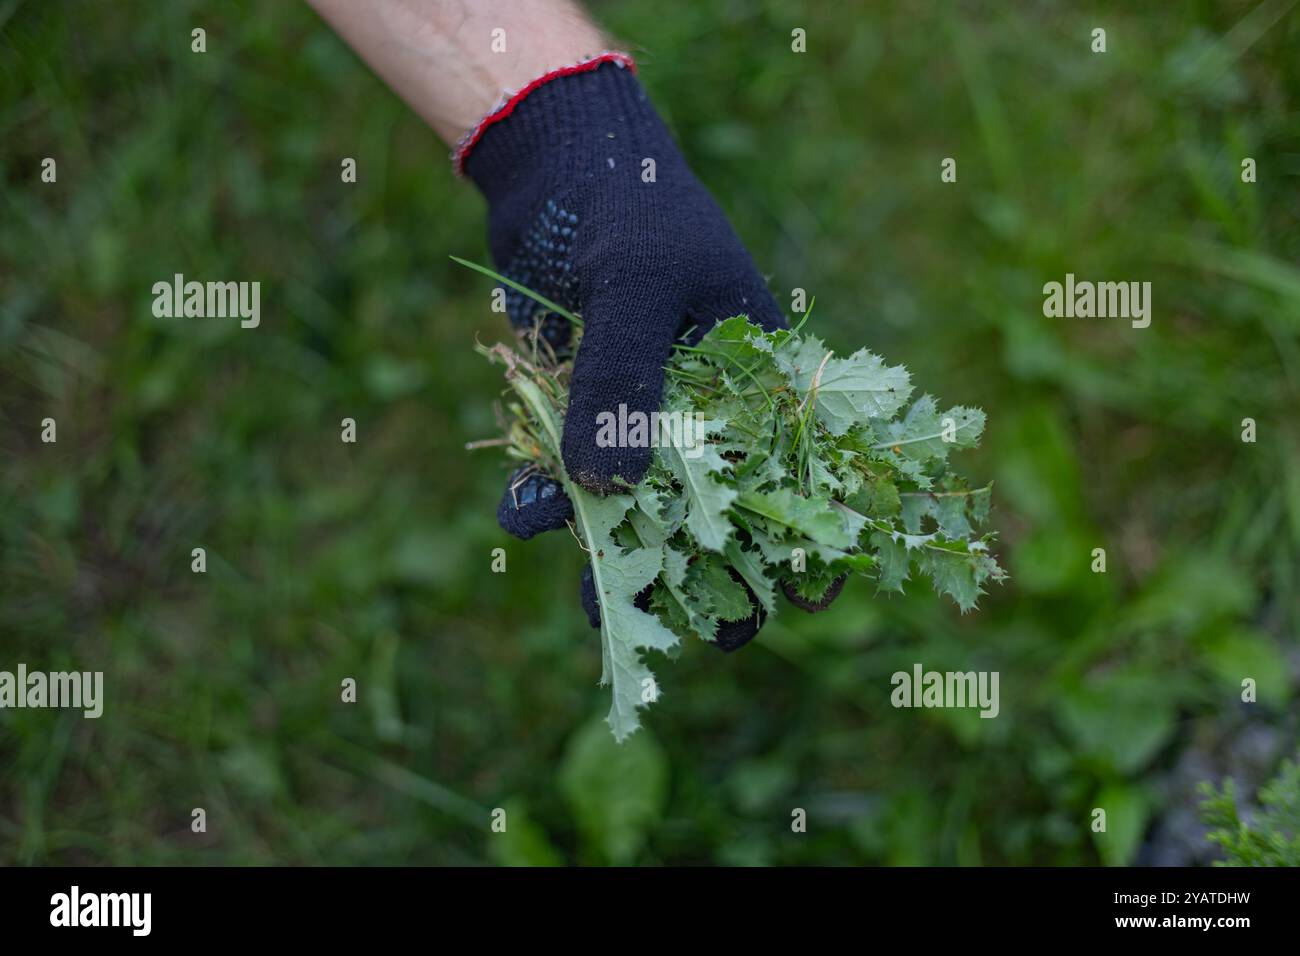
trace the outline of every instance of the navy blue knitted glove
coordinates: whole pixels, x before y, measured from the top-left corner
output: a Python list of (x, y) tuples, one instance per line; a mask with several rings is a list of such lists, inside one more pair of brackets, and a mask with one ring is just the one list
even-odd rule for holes
[[(672, 342), (692, 329), (697, 336), (722, 319), (743, 313), (768, 330), (785, 325), (782, 314), (749, 256), (713, 199), (693, 176), (630, 68), (609, 60), (587, 70), (554, 77), (518, 99), (505, 117), (484, 127), (463, 166), (488, 199), (490, 243), (494, 259), (503, 275), (581, 315), (585, 326), (572, 377), (561, 452), (570, 477), (596, 494), (619, 488), (618, 478), (635, 485), (649, 467), (653, 448), (598, 447), (596, 437), (599, 412), (658, 412)], [(507, 311), (516, 328), (530, 328), (545, 310), (527, 296), (507, 289)], [(565, 327), (554, 321), (543, 326), (553, 344), (560, 344)]]
[[(562, 441), (563, 462), (572, 479), (597, 494), (609, 493), (642, 478), (654, 454), (651, 447), (600, 447), (595, 438), (601, 412), (659, 411), (666, 365), (674, 340), (697, 337), (722, 319), (742, 313), (767, 330), (787, 324), (760, 274), (714, 200), (692, 174), (624, 57), (609, 54), (535, 83), (479, 126), (459, 151), (458, 161), (488, 199), (491, 253), (503, 275), (579, 314), (585, 324), (570, 383), (570, 399)], [(573, 510), (560, 487), (541, 474), (516, 472), (503, 497), (498, 516), (503, 529), (522, 538), (565, 525)], [(530, 298), (507, 288), (507, 312), (517, 330), (537, 330), (558, 350), (567, 344), (568, 326)], [(732, 650), (749, 640), (762, 624), (758, 609), (751, 619), (733, 624), (720, 645)], [(595, 626), (600, 618), (589, 582), (584, 582), (584, 604)]]

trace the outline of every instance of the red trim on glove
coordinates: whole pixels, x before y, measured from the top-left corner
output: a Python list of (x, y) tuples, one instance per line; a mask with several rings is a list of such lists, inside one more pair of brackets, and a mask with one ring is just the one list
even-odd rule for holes
[(557, 78), (595, 70), (603, 64), (612, 62), (632, 71), (636, 71), (635, 62), (631, 56), (623, 52), (609, 51), (580, 62), (553, 70), (535, 79), (518, 91), (508, 97), (480, 120), (477, 124), (460, 139), (452, 155), (454, 169), (457, 175), (463, 176), (465, 165), (472, 150), (490, 126), (508, 117), (514, 110), (531, 92), (550, 81)]

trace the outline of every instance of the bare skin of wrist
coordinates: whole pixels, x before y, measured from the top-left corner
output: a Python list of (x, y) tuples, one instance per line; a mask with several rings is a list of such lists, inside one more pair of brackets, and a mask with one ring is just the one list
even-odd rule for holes
[(547, 72), (574, 63), (607, 49), (611, 43), (572, 0), (307, 0), (311, 5), (380, 77), (449, 144), (453, 144), (498, 103), (505, 91), (514, 91)]

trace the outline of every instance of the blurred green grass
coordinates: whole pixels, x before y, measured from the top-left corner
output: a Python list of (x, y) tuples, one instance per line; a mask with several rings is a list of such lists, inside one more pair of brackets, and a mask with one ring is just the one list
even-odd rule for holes
[[(108, 701), (98, 722), (56, 711), (0, 711), (0, 863), (513, 863), (517, 862), (1059, 864), (1200, 859), (1178, 824), (1193, 801), (1183, 776), (1264, 773), (1294, 747), (1300, 540), (1300, 229), (1300, 19), (1293, 2), (1190, 2), (1175, 6), (1031, 4), (596, 3), (595, 14), (638, 55), (644, 82), (784, 302), (796, 286), (817, 295), (817, 330), (837, 348), (868, 344), (945, 399), (987, 409), (987, 441), (962, 469), (995, 484), (994, 523), (1012, 580), (965, 618), (918, 586), (905, 598), (877, 599), (861, 580), (824, 616), (782, 613), (745, 652), (727, 658), (699, 645), (656, 667), (665, 691), (644, 732), (620, 753), (591, 725), (606, 708), (596, 641), (575, 601), (580, 554), (565, 535), (519, 544), (497, 530), (493, 514), (506, 468), (491, 451), (465, 453), (464, 442), (491, 435), (500, 382), (471, 346), (506, 335), (486, 282), (446, 257), (487, 261), (481, 199), (449, 174), (445, 149), (302, 4), (6, 1), (0, 17), (0, 667), (104, 669)], [(928, 668), (1001, 672), (1001, 717), (889, 707), (889, 674), (919, 661)], [(1153, 325), (1043, 318), (1041, 286), (1064, 275), (1154, 283)], [(262, 324), (153, 318), (149, 288), (174, 275), (262, 281)], [(1238, 704), (1242, 676), (1259, 680), (1259, 703)], [(338, 703), (342, 677), (359, 680), (359, 704)], [(1109, 834), (1089, 832), (1094, 806), (1109, 808)], [(1108, 53), (1088, 52), (1092, 27), (1108, 29)], [(38, 180), (43, 157), (58, 158), (58, 184)], [(339, 182), (341, 158), (357, 158), (358, 183)], [(1257, 159), (1259, 182), (1240, 183), (1241, 157)], [(338, 441), (342, 417), (357, 419), (357, 444)], [(191, 808), (207, 809), (208, 833), (190, 833)], [(44, 417), (58, 420), (58, 444), (39, 442)], [(208, 549), (207, 575), (188, 569), (195, 546)], [(192, 27), (207, 29), (207, 54), (190, 53)], [(488, 572), (495, 547), (508, 551), (508, 574)], [(945, 156), (958, 159), (958, 183), (939, 182)], [(808, 833), (790, 833), (792, 809), (808, 810)], [(1240, 442), (1242, 418), (1258, 421), (1258, 443)], [(808, 53), (790, 52), (792, 28), (807, 30)], [(1090, 572), (1095, 547), (1107, 549), (1108, 573)], [(508, 810), (506, 835), (489, 829), (495, 807)]]

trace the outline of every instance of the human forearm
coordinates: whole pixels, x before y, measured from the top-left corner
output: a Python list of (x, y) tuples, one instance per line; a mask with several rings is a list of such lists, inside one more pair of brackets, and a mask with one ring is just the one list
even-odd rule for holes
[(339, 35), (449, 144), (454, 143), (495, 105), (505, 91), (518, 89), (540, 75), (604, 50), (609, 42), (576, 3), (566, 0), (307, 0)]

